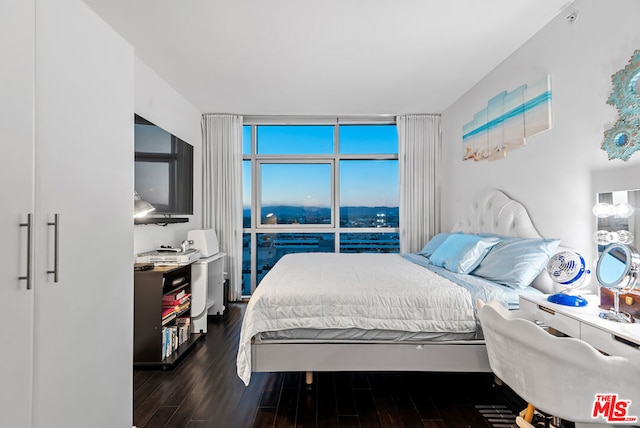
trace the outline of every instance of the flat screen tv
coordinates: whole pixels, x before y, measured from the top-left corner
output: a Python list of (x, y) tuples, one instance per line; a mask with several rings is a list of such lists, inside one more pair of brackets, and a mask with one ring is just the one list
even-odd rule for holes
[(135, 119), (135, 189), (141, 197), (152, 204), (156, 209), (150, 214), (193, 215), (193, 146), (136, 114)]

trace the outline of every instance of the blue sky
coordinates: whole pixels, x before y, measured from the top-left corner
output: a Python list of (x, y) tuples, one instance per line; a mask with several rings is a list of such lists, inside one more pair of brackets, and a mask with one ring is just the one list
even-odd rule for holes
[[(330, 206), (331, 190), (331, 168), (329, 164), (313, 164), (296, 163), (292, 164), (262, 164), (263, 179), (262, 186), (263, 205)], [(340, 192), (341, 206), (398, 206), (398, 166), (396, 160), (378, 160), (374, 161), (354, 160), (341, 160), (339, 164), (340, 172)], [(334, 127), (327, 125), (312, 126), (258, 126), (258, 154), (322, 154), (329, 155), (333, 153)], [(382, 153), (397, 153), (397, 134), (396, 127), (392, 125), (363, 126), (359, 125), (342, 125), (340, 129), (340, 150), (341, 154)], [(244, 204), (245, 208), (249, 207), (250, 183), (250, 171), (249, 162), (245, 160), (243, 170)], [(250, 153), (250, 127), (245, 125), (243, 136), (243, 153)]]

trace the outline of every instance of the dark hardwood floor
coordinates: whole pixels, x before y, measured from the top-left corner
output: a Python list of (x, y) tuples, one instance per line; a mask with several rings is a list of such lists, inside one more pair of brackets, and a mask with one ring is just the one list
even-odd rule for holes
[(235, 361), (242, 318), (246, 304), (232, 303), (224, 316), (210, 319), (207, 334), (176, 369), (162, 371), (134, 370), (134, 424), (137, 428), (268, 427), (509, 427), (514, 419), (504, 419), (503, 413), (517, 413), (525, 404), (506, 389), (494, 387), (492, 374), (418, 373), (414, 372), (328, 373), (314, 373), (314, 387), (308, 390), (304, 384), (304, 373), (254, 373), (247, 388), (237, 376)]

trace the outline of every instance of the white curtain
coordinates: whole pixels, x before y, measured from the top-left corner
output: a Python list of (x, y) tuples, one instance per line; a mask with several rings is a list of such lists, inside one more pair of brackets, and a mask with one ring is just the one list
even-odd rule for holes
[(225, 260), (226, 270), (229, 280), (229, 300), (240, 300), (242, 291), (242, 130), (243, 120), (242, 116), (228, 115), (206, 114), (202, 119), (203, 153), (203, 228), (212, 228), (216, 230), (221, 249), (227, 253)]
[(434, 235), (440, 231), (440, 188), (441, 154), (441, 131), (439, 115), (407, 115), (397, 117), (397, 124), (399, 139), (399, 164), (400, 186), (399, 204), (400, 236), (400, 252), (407, 253), (419, 251), (426, 242)]

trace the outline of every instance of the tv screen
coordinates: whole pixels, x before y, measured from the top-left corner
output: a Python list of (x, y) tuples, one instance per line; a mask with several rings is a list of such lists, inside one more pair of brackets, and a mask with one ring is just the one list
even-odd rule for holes
[(141, 197), (152, 204), (157, 209), (150, 214), (166, 214), (193, 215), (193, 146), (138, 115), (135, 115), (135, 189)]

